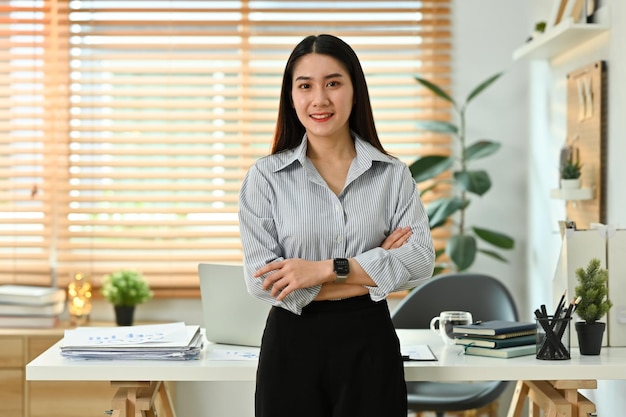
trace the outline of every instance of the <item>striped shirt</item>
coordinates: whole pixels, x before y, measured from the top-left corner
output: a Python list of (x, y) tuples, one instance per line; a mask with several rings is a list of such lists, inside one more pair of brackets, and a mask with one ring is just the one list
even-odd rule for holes
[[(356, 157), (351, 164), (343, 191), (338, 196), (330, 189), (306, 155), (308, 141), (305, 134), (301, 144), (296, 148), (261, 158), (251, 167), (243, 181), (239, 197), (239, 217), (247, 289), (253, 296), (297, 314), (317, 296), (322, 285), (295, 290), (279, 302), (262, 288), (262, 278), (253, 277), (254, 272), (269, 262), (295, 258), (317, 261), (338, 258), (354, 258), (378, 286), (368, 288), (372, 301), (383, 300), (389, 293), (417, 286), (419, 282), (432, 276), (435, 255), (428, 220), (415, 183), (406, 164), (379, 151), (353, 133), (355, 140)], [(386, 250), (380, 247), (385, 238), (396, 228), (410, 226), (413, 234), (401, 248)]]

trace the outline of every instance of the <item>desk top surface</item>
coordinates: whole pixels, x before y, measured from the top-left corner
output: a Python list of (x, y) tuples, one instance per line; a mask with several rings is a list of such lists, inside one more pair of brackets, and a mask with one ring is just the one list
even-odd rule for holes
[[(557, 361), (537, 360), (534, 355), (505, 359), (462, 355), (460, 346), (445, 347), (439, 337), (429, 330), (407, 330), (399, 329), (398, 334), (403, 345), (428, 344), (437, 357), (438, 361), (417, 361), (405, 362), (405, 376), (407, 381), (445, 381), (532, 380), (569, 380), (592, 379), (599, 380), (626, 379), (626, 348), (603, 348), (599, 356), (580, 356), (577, 348), (572, 348), (572, 359)], [(69, 360), (60, 355), (59, 342), (26, 365), (26, 380), (73, 381), (210, 381), (255, 381), (257, 360), (240, 361), (209, 360), (206, 352), (224, 346), (209, 344), (199, 359), (190, 361), (145, 361)]]

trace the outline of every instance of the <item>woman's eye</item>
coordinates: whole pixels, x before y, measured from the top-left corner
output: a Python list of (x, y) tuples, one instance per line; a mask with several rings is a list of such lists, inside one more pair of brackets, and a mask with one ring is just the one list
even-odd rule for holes
[(334, 87), (339, 85), (339, 82), (335, 81), (332, 81), (327, 84), (328, 87)]
[(307, 89), (311, 86), (308, 84), (301, 84), (297, 87), (300, 89)]

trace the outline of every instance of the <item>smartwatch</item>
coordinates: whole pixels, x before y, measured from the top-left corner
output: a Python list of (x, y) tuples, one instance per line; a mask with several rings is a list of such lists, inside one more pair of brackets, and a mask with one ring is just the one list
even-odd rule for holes
[(348, 259), (344, 258), (335, 258), (333, 261), (333, 265), (334, 271), (336, 275), (335, 283), (345, 283), (345, 282), (350, 271)]

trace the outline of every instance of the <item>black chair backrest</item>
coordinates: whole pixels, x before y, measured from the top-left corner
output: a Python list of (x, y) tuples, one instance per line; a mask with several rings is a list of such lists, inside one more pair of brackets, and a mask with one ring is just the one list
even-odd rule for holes
[(465, 273), (449, 273), (435, 276), (410, 292), (396, 307), (392, 313), (392, 318), (395, 328), (418, 329), (426, 329), (430, 327), (430, 322), (432, 318), (439, 315), (441, 311), (455, 310), (472, 312), (473, 321), (502, 320), (518, 320), (518, 314), (515, 302), (511, 294), (504, 284), (493, 277), (481, 274)]

